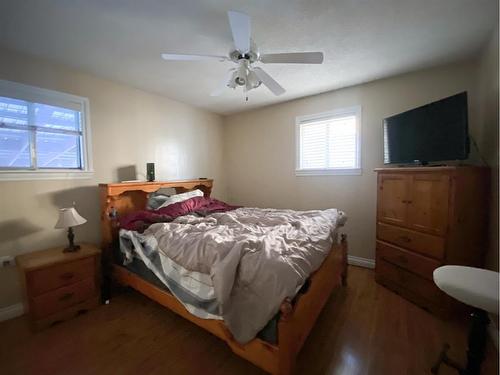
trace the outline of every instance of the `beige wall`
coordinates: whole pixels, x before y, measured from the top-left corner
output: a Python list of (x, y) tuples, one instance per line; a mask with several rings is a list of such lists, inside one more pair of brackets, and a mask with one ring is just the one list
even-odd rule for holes
[[(32, 181), (0, 182), (0, 255), (15, 255), (64, 243), (66, 239), (64, 231), (53, 229), (58, 214), (57, 210), (76, 201), (78, 210), (89, 222), (76, 229), (76, 239), (98, 243), (100, 238), (97, 184), (101, 182), (113, 182), (119, 179), (119, 168), (136, 165), (140, 178), (144, 178), (145, 162), (157, 162), (157, 179), (174, 179), (206, 176), (215, 178), (214, 197), (226, 198), (222, 166), (223, 134), (222, 120), (220, 116), (172, 100), (67, 69), (63, 67), (5, 50), (0, 50), (0, 79), (4, 79), (61, 91), (89, 98), (95, 177), (87, 180)], [(2, 268), (0, 272), (0, 308), (19, 302), (20, 295), (16, 268)], [(130, 179), (134, 176), (123, 176)]]
[[(471, 98), (475, 98), (475, 65), (471, 63), (462, 63), (413, 73), (322, 94), (230, 116), (225, 119), (225, 153), (229, 199), (233, 203), (254, 206), (285, 207), (299, 209), (308, 209), (336, 207), (345, 211), (349, 218), (346, 230), (349, 236), (350, 255), (373, 259), (375, 243), (376, 177), (373, 169), (383, 165), (382, 118), (468, 89)], [(294, 173), (295, 167), (295, 116), (312, 114), (354, 105), (362, 105), (362, 166), (363, 172), (361, 176), (338, 176), (296, 177)], [(471, 100), (470, 111), (472, 134), (476, 133), (475, 125), (477, 114), (475, 101)]]
[(491, 166), (492, 174), (490, 213), (490, 246), (486, 262), (488, 267), (498, 271), (499, 267), (499, 186), (499, 177), (498, 173), (499, 159), (499, 46), (498, 25), (497, 28), (492, 34), (481, 55), (478, 66), (478, 79), (479, 91), (478, 89), (479, 129), (480, 127), (478, 142), (482, 154), (487, 163)]

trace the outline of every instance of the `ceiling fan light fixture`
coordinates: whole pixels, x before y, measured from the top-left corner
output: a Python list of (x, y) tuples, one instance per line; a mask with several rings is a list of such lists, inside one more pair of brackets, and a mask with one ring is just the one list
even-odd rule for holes
[(247, 84), (248, 78), (248, 73), (249, 71), (248, 66), (248, 62), (245, 60), (241, 60), (243, 61), (240, 61), (236, 76), (235, 83), (240, 86), (244, 86)]
[(247, 90), (255, 89), (255, 88), (259, 87), (262, 82), (259, 79), (253, 70), (249, 70), (249, 72), (247, 78), (247, 84), (246, 86)]
[(237, 77), (238, 73), (235, 69), (227, 83), (227, 87), (234, 89), (235, 89), (237, 85), (236, 82)]

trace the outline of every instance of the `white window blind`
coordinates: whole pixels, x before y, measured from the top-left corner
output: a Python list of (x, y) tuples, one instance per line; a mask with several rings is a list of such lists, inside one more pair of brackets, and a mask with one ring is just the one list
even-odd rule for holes
[(355, 107), (309, 116), (297, 117), (297, 164), (296, 175), (329, 174), (360, 174), (360, 136), (359, 132), (360, 116), (360, 107)]
[(87, 119), (88, 101), (84, 98), (7, 81), (0, 81), (0, 179), (64, 178), (75, 177), (75, 173), (91, 172), (89, 125)]

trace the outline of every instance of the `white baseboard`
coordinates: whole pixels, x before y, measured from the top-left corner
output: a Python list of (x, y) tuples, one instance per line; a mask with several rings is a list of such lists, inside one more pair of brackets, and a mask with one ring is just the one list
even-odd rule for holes
[(372, 269), (375, 268), (375, 260), (373, 259), (364, 258), (351, 255), (348, 255), (348, 264), (363, 267)]
[(24, 314), (24, 308), (22, 303), (18, 303), (13, 305), (2, 308), (0, 308), (0, 321), (3, 321), (11, 319), (20, 316)]

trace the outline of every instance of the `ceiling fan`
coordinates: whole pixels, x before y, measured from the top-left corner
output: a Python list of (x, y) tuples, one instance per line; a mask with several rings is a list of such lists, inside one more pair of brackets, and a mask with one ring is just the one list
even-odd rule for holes
[(210, 94), (213, 96), (219, 96), (228, 87), (234, 89), (239, 86), (243, 87), (245, 94), (249, 91), (258, 87), (262, 84), (268, 88), (273, 94), (278, 96), (284, 93), (285, 89), (260, 67), (252, 66), (259, 62), (264, 64), (277, 63), (308, 64), (321, 64), (323, 61), (323, 52), (317, 52), (280, 53), (270, 54), (260, 54), (255, 44), (251, 38), (251, 20), (249, 16), (243, 13), (234, 11), (228, 11), (228, 17), (234, 43), (234, 49), (229, 52), (228, 56), (189, 54), (162, 53), (162, 58), (166, 60), (183, 61), (194, 61), (213, 60), (222, 62), (227, 61), (231, 61), (237, 65), (237, 67), (231, 68), (224, 80), (218, 88)]

